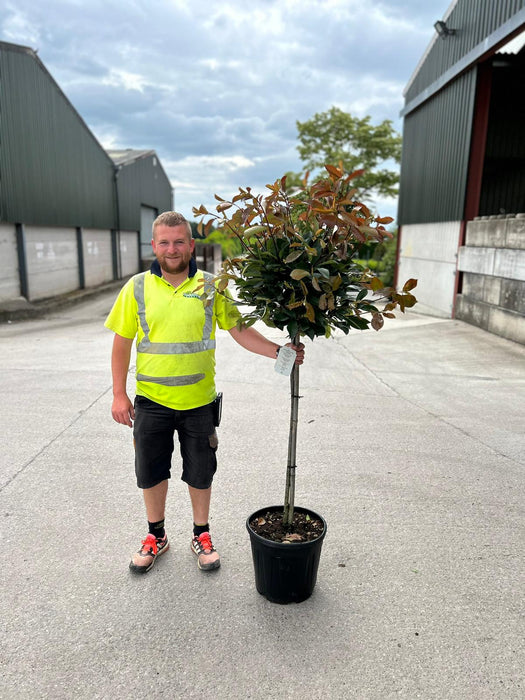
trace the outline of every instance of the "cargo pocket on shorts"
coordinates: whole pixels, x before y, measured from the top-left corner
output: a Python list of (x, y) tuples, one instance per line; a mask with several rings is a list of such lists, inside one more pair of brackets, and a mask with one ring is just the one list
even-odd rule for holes
[(214, 450), (217, 450), (218, 446), (218, 439), (217, 432), (215, 431), (210, 435), (208, 437), (210, 447)]

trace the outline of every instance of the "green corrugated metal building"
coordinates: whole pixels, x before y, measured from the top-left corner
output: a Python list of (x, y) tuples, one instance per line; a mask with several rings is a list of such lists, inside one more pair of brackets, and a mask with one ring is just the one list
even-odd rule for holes
[(398, 219), (400, 225), (399, 278), (418, 277), (419, 309), (440, 316), (460, 318), (507, 337), (525, 342), (523, 315), (525, 311), (525, 93), (525, 0), (454, 0), (442, 19), (436, 21), (434, 36), (405, 90), (403, 141)]
[[(0, 42), (0, 252), (5, 259), (17, 260), (19, 282), (0, 283), (0, 299), (18, 296), (41, 297), (52, 292), (49, 285), (31, 290), (31, 277), (35, 268), (42, 267), (44, 258), (57, 259), (58, 252), (78, 248), (78, 270), (73, 272), (74, 262), (70, 260), (64, 264), (70, 267), (70, 273), (57, 288), (58, 293), (100, 282), (101, 274), (81, 270), (84, 263), (103, 266), (103, 256), (111, 255), (112, 278), (119, 278), (140, 268), (139, 239), (141, 229), (150, 224), (156, 214), (172, 208), (172, 187), (154, 151), (125, 151), (121, 157), (106, 152), (33, 50), (27, 47)], [(87, 231), (106, 232), (112, 243), (108, 244), (96, 232), (86, 241)], [(12, 237), (8, 227), (14, 227)], [(107, 282), (108, 273), (102, 275)], [(48, 272), (53, 270), (50, 262)]]

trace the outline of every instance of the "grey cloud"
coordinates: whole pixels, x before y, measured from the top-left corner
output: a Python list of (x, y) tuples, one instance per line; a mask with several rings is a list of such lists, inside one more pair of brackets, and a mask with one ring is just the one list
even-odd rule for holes
[[(390, 117), (399, 129), (398, 113), (402, 103), (402, 91), (433, 34), (432, 23), (446, 11), (450, 0), (424, 4), (418, 0), (371, 0), (367, 3), (346, 0), (339, 5), (309, 0), (294, 4), (283, 0), (225, 0), (221, 3), (129, 0), (77, 2), (20, 0), (7, 2), (0, 24), (0, 38), (32, 46), (99, 139), (110, 139), (117, 147), (154, 148), (169, 167), (168, 175), (180, 183), (176, 201), (189, 212), (196, 196), (206, 202), (213, 198), (214, 182), (235, 191), (239, 184), (262, 185), (282, 175), (286, 170), (300, 170), (296, 149), (296, 120), (303, 121), (335, 104), (349, 111), (371, 114), (374, 123)], [(231, 157), (235, 167), (220, 167), (221, 159)], [(218, 157), (218, 161), (199, 161), (206, 156)], [(191, 193), (192, 201), (185, 200), (184, 191)]]

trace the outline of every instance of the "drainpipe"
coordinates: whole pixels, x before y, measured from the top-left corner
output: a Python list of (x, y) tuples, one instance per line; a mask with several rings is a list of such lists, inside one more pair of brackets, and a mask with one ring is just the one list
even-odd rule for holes
[(394, 269), (393, 287), (397, 288), (399, 273), (400, 256), (401, 248), (401, 244), (402, 226), (398, 225), (397, 237), (396, 244), (396, 261)]
[(121, 233), (120, 228), (120, 209), (118, 185), (118, 178), (122, 165), (114, 165), (113, 173), (114, 191), (115, 197), (116, 225), (114, 247), (115, 260), (114, 261), (114, 271), (117, 279), (122, 279), (122, 266), (121, 259), (120, 236)]
[(27, 261), (26, 241), (24, 227), (22, 223), (15, 223), (17, 249), (20, 289), (20, 294), (29, 301), (29, 281)]

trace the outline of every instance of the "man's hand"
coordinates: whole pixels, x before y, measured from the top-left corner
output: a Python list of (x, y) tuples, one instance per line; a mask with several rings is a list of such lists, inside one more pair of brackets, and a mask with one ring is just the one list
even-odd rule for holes
[[(241, 328), (234, 327), (228, 331), (235, 341), (240, 345), (251, 352), (275, 359), (277, 356), (276, 352), (280, 346), (276, 343), (267, 339), (263, 336), (253, 327)], [(290, 342), (285, 344), (296, 352), (296, 358), (295, 363), (299, 365), (304, 362), (304, 344), (300, 342), (297, 346)]]
[(305, 355), (304, 346), (303, 342), (298, 345), (294, 345), (293, 343), (286, 343), (286, 347), (290, 347), (292, 349), (296, 351), (296, 357), (295, 364), (299, 365), (303, 364)]
[(112, 418), (118, 423), (132, 427), (132, 422), (135, 418), (135, 414), (133, 405), (126, 393), (125, 394), (123, 395), (114, 396), (112, 407)]

